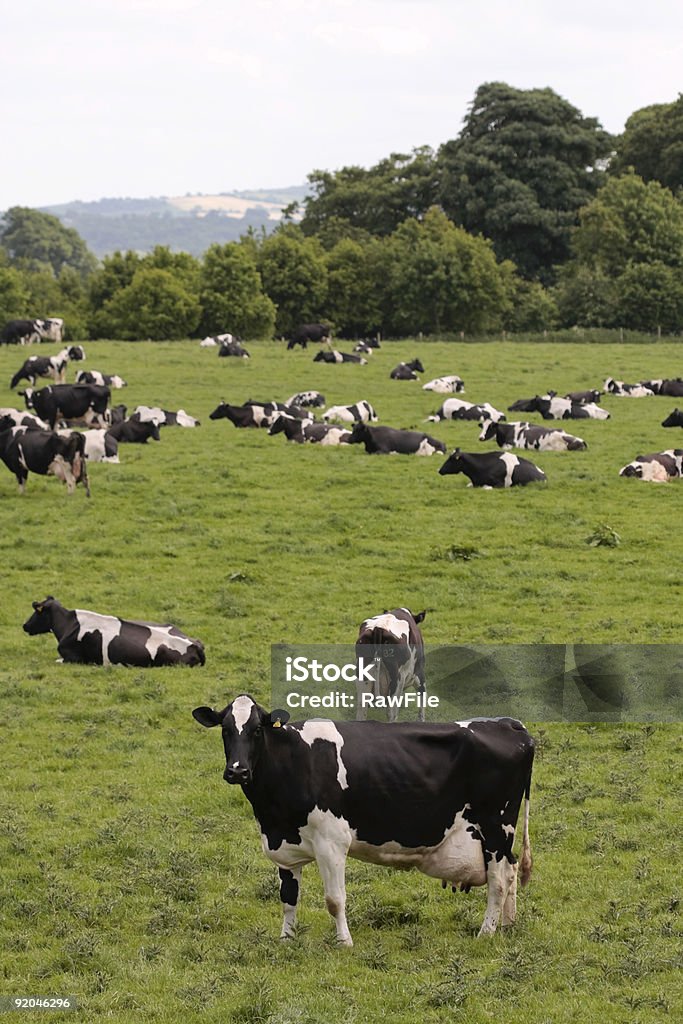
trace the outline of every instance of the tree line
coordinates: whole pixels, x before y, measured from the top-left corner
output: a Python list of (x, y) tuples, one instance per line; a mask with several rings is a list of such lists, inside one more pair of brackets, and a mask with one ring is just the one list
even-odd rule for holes
[(683, 98), (635, 111), (616, 139), (550, 89), (519, 90), (503, 83), (488, 83), (478, 88), (459, 135), (436, 150), (421, 146), (409, 154), (393, 154), (369, 169), (351, 167), (310, 173), (308, 200), (286, 208), (283, 222), (271, 233), (250, 231), (235, 242), (211, 245), (200, 258), (159, 245), (149, 253), (117, 252), (97, 262), (78, 234), (51, 215), (17, 206), (7, 211), (0, 226), (0, 319), (31, 315), (64, 316), (73, 337), (174, 338), (230, 331), (246, 338), (289, 334), (298, 322), (326, 319), (340, 335), (479, 334), (502, 331), (540, 331), (572, 326), (624, 328), (672, 333), (683, 330)]

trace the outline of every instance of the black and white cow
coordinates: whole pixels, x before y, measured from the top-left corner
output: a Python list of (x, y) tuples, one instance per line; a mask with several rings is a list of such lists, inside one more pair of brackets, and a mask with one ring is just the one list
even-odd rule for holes
[(124, 421), (127, 417), (127, 408), (125, 404), (120, 403), (110, 408), (109, 412), (110, 424), (111, 426)]
[[(284, 915), (281, 938), (294, 937), (303, 865), (315, 861), (321, 874), (327, 909), (334, 919), (338, 944), (353, 945), (346, 919), (345, 864), (347, 856), (399, 869), (416, 869), (429, 876), (466, 888), (487, 885), (487, 907), (478, 936), (494, 934), (500, 921), (506, 927), (515, 921), (517, 880), (525, 886), (531, 874), (532, 861), (529, 834), (529, 807), (534, 741), (521, 723), (510, 718), (476, 719), (461, 723), (334, 722), (320, 719), (290, 724), (287, 711), (268, 712), (243, 693), (220, 712), (206, 706), (193, 709), (194, 719), (206, 727), (221, 726), (226, 763), (223, 777), (227, 783), (241, 785), (260, 827), (263, 853), (278, 867)], [(525, 800), (521, 859), (518, 865), (513, 846), (521, 802)]]
[(214, 336), (206, 336), (200, 343), (200, 347), (216, 347), (224, 343), (230, 343), (236, 340), (241, 342), (241, 339), (230, 333), (224, 333)]
[(641, 382), (642, 386), (653, 390), (655, 394), (662, 396), (675, 397), (683, 397), (683, 379), (679, 378), (673, 379), (661, 379)]
[(108, 375), (96, 370), (89, 371), (78, 371), (75, 380), (76, 383), (95, 384), (102, 386), (107, 386), (114, 389), (120, 389), (127, 386), (127, 382), (118, 375)]
[(439, 452), (445, 455), (446, 447), (443, 442), (420, 431), (397, 429), (385, 426), (372, 427), (362, 423), (357, 423), (354, 427), (348, 442), (352, 444), (364, 443), (366, 452), (370, 454), (411, 454), (429, 456)]
[(608, 377), (605, 381), (604, 388), (606, 392), (612, 395), (620, 397), (650, 397), (655, 394), (655, 390), (651, 387), (642, 383), (631, 384)]
[(36, 341), (46, 340), (62, 343), (63, 319), (59, 318), (47, 318), (45, 319), (18, 319), (12, 320), (5, 324), (0, 334), (0, 344), (30, 344)]
[(510, 448), (514, 447), (546, 451), (571, 451), (588, 449), (585, 441), (561, 430), (546, 428), (526, 422), (496, 423), (490, 420), (481, 422), (482, 430), (479, 436), (480, 441), (495, 440), (500, 448)]
[(508, 452), (467, 453), (456, 449), (439, 469), (440, 475), (446, 475), (462, 473), (469, 477), (471, 487), (499, 488), (523, 485), (547, 479), (545, 473), (528, 460)]
[(418, 373), (424, 373), (424, 368), (419, 359), (416, 358), (409, 362), (402, 362), (395, 367), (390, 373), (390, 379), (401, 380), (418, 380)]
[(282, 403), (258, 403), (249, 401), (241, 406), (235, 406), (222, 401), (210, 415), (211, 420), (226, 418), (237, 428), (245, 428), (249, 427), (266, 428), (272, 426), (276, 419), (284, 412), (292, 418), (305, 419), (310, 419), (308, 412), (295, 406), (286, 406)]
[(439, 422), (443, 420), (476, 420), (489, 419), (495, 422), (504, 421), (506, 418), (504, 413), (498, 410), (489, 403), (474, 404), (460, 399), (452, 398), (444, 401), (437, 412), (427, 418), (426, 422)]
[[(118, 442), (113, 434), (103, 428), (84, 431), (81, 435), (84, 439), (84, 455), (88, 462), (119, 463), (118, 450)], [(60, 436), (68, 437), (77, 432), (65, 428), (61, 428), (56, 431)]]
[(610, 418), (610, 413), (594, 403), (578, 403), (549, 393), (544, 396), (537, 395), (530, 399), (520, 399), (507, 408), (511, 411), (539, 412), (544, 419), (578, 419), (591, 418), (601, 420), (606, 420)]
[(356, 355), (352, 353), (341, 352), (337, 350), (320, 350), (313, 359), (314, 362), (337, 363), (354, 363), (362, 365), (366, 365), (368, 361), (360, 355)]
[(156, 422), (159, 427), (175, 425), (186, 428), (193, 428), (201, 425), (200, 421), (186, 413), (184, 409), (180, 409), (176, 412), (162, 409), (158, 407), (153, 407), (138, 405), (132, 414), (131, 419), (135, 419), (141, 422), (148, 422), (152, 421)]
[(71, 421), (81, 421), (88, 425), (107, 427), (107, 407), (110, 397), (110, 389), (106, 386), (79, 384), (66, 384), (64, 385), (50, 385), (38, 390), (27, 388), (23, 393), (27, 409), (33, 409), (40, 418), (44, 420), (54, 429), (58, 420)]
[(297, 393), (290, 398), (284, 403), (286, 406), (311, 407), (323, 407), (325, 404), (325, 396), (318, 391), (311, 390)]
[(323, 419), (326, 423), (334, 420), (346, 423), (364, 423), (377, 422), (378, 417), (372, 405), (367, 401), (363, 400), (353, 405), (347, 406), (332, 406), (323, 413)]
[(293, 332), (288, 340), (287, 349), (292, 350), (296, 345), (300, 345), (304, 349), (306, 349), (309, 341), (326, 343), (330, 341), (331, 333), (329, 326), (321, 323), (306, 323), (298, 326)]
[(199, 640), (188, 637), (173, 625), (127, 620), (82, 609), (69, 610), (53, 597), (49, 596), (42, 601), (33, 603), (34, 613), (22, 626), (30, 636), (52, 632), (58, 641), (58, 651), (63, 662), (99, 665), (120, 665), (140, 667), (152, 667), (172, 665), (196, 666), (205, 664), (204, 646)]
[(318, 443), (324, 446), (334, 446), (347, 442), (351, 435), (350, 431), (324, 423), (316, 422), (312, 420), (301, 420), (290, 417), (285, 414), (280, 414), (269, 429), (269, 434), (274, 435), (280, 433), (284, 433), (288, 441), (293, 441), (297, 443)]
[(81, 345), (65, 347), (54, 356), (48, 357), (33, 356), (28, 358), (10, 380), (10, 388), (14, 389), (21, 380), (28, 380), (32, 387), (39, 377), (50, 377), (57, 383), (64, 383), (66, 379), (66, 370), (70, 360), (78, 361), (85, 358), (85, 353)]
[(219, 357), (239, 357), (245, 359), (250, 359), (250, 354), (243, 346), (240, 339), (234, 338), (231, 341), (222, 341), (218, 354)]
[(107, 428), (107, 435), (118, 443), (132, 443), (145, 444), (150, 440), (160, 441), (160, 433), (158, 421), (152, 419), (143, 421), (130, 417)]
[(365, 355), (372, 355), (374, 350), (373, 346), (369, 345), (366, 341), (361, 341), (355, 345), (353, 351), (358, 353), (362, 353)]
[(637, 456), (633, 461), (622, 468), (618, 475), (628, 477), (635, 477), (648, 482), (666, 482), (683, 476), (683, 449), (670, 449), (663, 452)]
[(0, 420), (0, 458), (17, 479), (20, 493), (24, 493), (29, 471), (39, 475), (53, 475), (64, 483), (69, 494), (73, 493), (77, 484), (81, 482), (90, 498), (90, 491), (85, 458), (85, 440), (83, 434), (75, 434), (69, 437), (63, 437), (53, 431), (32, 427), (15, 427), (9, 425), (9, 417)]
[(464, 393), (465, 389), (464, 381), (457, 375), (448, 375), (434, 379), (423, 385), (422, 389), (439, 393)]
[(597, 403), (603, 394), (604, 392), (599, 389), (590, 389), (588, 390), (583, 390), (575, 391), (565, 394), (565, 398), (569, 400), (573, 403), (584, 404), (593, 403)]
[(0, 407), (0, 419), (8, 418), (7, 426), (18, 426), (33, 427), (41, 429), (50, 430), (49, 426), (46, 422), (35, 415), (25, 411), (21, 411), (11, 407)]
[(662, 423), (661, 426), (666, 428), (675, 427), (679, 427), (683, 428), (683, 412), (676, 407)]
[(399, 709), (402, 705), (404, 689), (414, 687), (417, 693), (418, 716), (420, 721), (425, 721), (426, 691), (424, 643), (419, 626), (426, 616), (426, 610), (414, 616), (407, 608), (398, 608), (367, 619), (361, 623), (356, 644), (356, 654), (359, 665), (361, 657), (366, 665), (374, 661), (372, 682), (363, 679), (363, 672), (357, 671), (356, 720), (365, 721), (368, 708), (386, 708), (390, 722), (397, 721)]

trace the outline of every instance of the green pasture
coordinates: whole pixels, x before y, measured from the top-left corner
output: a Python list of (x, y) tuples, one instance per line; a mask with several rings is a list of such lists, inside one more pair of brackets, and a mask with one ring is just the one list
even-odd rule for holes
[[(534, 870), (530, 886), (519, 894), (517, 929), (489, 940), (474, 939), (484, 913), (484, 890), (453, 895), (431, 880), (350, 862), (347, 875), (352, 950), (336, 950), (316, 870), (305, 871), (299, 938), (279, 943), (280, 911), (274, 872), (263, 856), (250, 808), (239, 790), (224, 785), (221, 737), (196, 725), (189, 712), (199, 703), (220, 705), (244, 690), (270, 705), (270, 643), (350, 643), (363, 617), (399, 605), (428, 610), (423, 632), (427, 643), (681, 643), (681, 482), (658, 486), (618, 477), (619, 468), (638, 454), (683, 446), (683, 432), (659, 426), (677, 400), (604, 398), (612, 419), (562, 424), (589, 443), (586, 453), (523, 453), (546, 471), (548, 484), (503, 491), (470, 490), (464, 477), (439, 477), (440, 457), (370, 457), (359, 447), (301, 446), (207, 417), (220, 400), (285, 399), (298, 390), (321, 389), (330, 405), (369, 399), (386, 425), (423, 428), (453, 447), (482, 451), (476, 423), (422, 424), (445, 398), (387, 376), (397, 362), (420, 355), (426, 379), (458, 372), (467, 384), (464, 398), (506, 408), (515, 398), (599, 386), (607, 375), (628, 380), (683, 375), (680, 345), (468, 343), (386, 343), (365, 366), (312, 363), (317, 347), (289, 353), (278, 343), (251, 343), (252, 360), (221, 359), (196, 343), (86, 342), (86, 368), (121, 374), (130, 384), (112, 400), (184, 409), (203, 421), (198, 429), (163, 428), (161, 443), (120, 447), (121, 465), (92, 465), (90, 501), (80, 487), (71, 498), (55, 479), (30, 476), (24, 497), (0, 463), (1, 656), (0, 661), (0, 995), (76, 995), (82, 1008), (58, 1019), (269, 1024), (526, 1020), (530, 1024), (669, 1021), (681, 1016), (681, 726), (645, 722), (613, 726), (528, 723), (540, 742), (530, 811)], [(206, 643), (207, 664), (200, 669), (107, 669), (59, 664), (53, 636), (29, 637), (21, 629), (33, 602), (49, 594), (70, 606), (177, 625)], [(0, 349), (0, 406), (22, 405), (7, 383), (27, 354), (53, 354), (56, 346)], [(618, 546), (592, 546), (587, 539), (605, 525), (620, 535)]]

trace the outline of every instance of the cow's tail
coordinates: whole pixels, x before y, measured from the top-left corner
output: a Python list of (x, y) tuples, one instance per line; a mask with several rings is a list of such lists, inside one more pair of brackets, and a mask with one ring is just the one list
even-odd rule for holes
[(525, 886), (530, 880), (533, 862), (529, 836), (530, 787), (531, 785), (531, 770), (530, 770), (525, 789), (523, 836), (522, 853), (519, 865), (519, 881), (521, 886)]

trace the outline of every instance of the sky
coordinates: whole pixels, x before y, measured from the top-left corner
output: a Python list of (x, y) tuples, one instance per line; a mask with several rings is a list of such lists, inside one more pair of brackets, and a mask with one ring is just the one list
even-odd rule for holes
[(170, 196), (301, 185), (313, 169), (333, 170), (353, 163), (367, 168), (389, 154), (426, 144), (435, 147), (457, 135), (478, 85), (500, 80), (520, 89), (550, 87), (612, 132), (619, 133), (630, 113), (646, 105), (673, 101), (683, 89), (683, 4), (668, 0), (570, 0), (492, 0), (479, 4), (466, 0), (76, 0), (25, 0), (5, 6), (0, 21), (3, 49), (0, 73), (1, 138), (0, 209), (112, 197)]

